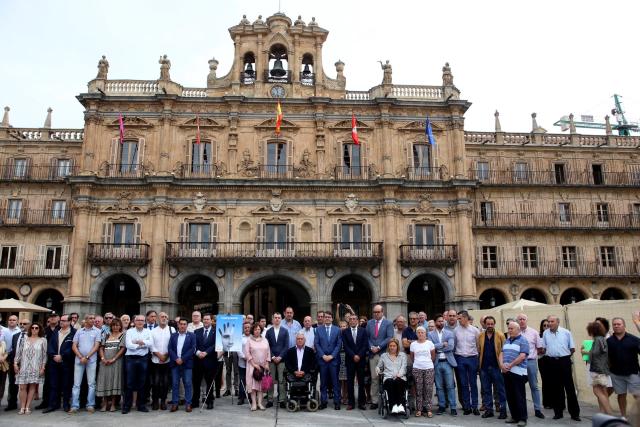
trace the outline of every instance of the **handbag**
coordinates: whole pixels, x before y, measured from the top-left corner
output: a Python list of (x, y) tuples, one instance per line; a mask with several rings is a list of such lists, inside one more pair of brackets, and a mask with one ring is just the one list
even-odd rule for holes
[(264, 371), (263, 369), (254, 369), (253, 372), (252, 376), (255, 381), (260, 381), (263, 379)]
[(261, 383), (261, 387), (262, 391), (265, 391), (270, 390), (273, 384), (273, 380), (272, 376), (268, 373), (262, 377)]

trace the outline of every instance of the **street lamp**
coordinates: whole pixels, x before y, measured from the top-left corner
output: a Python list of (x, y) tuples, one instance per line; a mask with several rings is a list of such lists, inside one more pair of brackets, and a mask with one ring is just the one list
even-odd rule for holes
[(120, 281), (119, 286), (119, 290), (120, 292), (124, 292), (126, 287), (125, 288), (125, 283), (124, 281)]
[(575, 295), (571, 295), (570, 300), (570, 302), (571, 304), (576, 303), (576, 299)]
[(348, 284), (348, 291), (350, 292), (354, 292), (355, 287), (353, 282), (351, 280)]
[(52, 309), (51, 308), (53, 305), (53, 301), (51, 297), (50, 297), (46, 299), (45, 304), (48, 309)]
[(195, 291), (199, 293), (201, 290), (201, 284), (200, 282), (196, 282), (195, 285)]
[(427, 292), (429, 289), (429, 285), (427, 281), (424, 281), (422, 287), (424, 292)]
[(490, 307), (495, 307), (496, 304), (496, 300), (494, 296), (491, 296), (490, 300), (489, 301)]

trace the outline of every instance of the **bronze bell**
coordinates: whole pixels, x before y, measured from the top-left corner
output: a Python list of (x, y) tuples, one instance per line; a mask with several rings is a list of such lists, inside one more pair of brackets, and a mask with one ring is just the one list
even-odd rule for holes
[(270, 75), (276, 77), (281, 77), (285, 76), (287, 72), (283, 68), (281, 59), (277, 58), (279, 59), (276, 59), (273, 67), (270, 71)]
[(248, 76), (253, 77), (254, 75), (254, 71), (252, 65), (252, 63), (247, 63), (246, 69), (245, 70), (245, 74)]
[(302, 73), (303, 75), (307, 75), (307, 76), (311, 74), (310, 67), (309, 69), (309, 64), (305, 64), (305, 65), (304, 69)]

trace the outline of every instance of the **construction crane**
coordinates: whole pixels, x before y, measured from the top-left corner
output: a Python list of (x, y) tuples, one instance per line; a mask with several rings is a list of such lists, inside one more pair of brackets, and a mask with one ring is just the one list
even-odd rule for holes
[[(611, 130), (617, 130), (620, 136), (630, 136), (632, 132), (640, 132), (640, 125), (636, 122), (630, 122), (626, 119), (621, 100), (622, 96), (615, 94), (613, 95), (615, 107), (611, 110), (611, 114), (615, 117), (617, 124), (610, 125), (607, 115), (605, 123), (595, 123), (592, 116), (581, 116), (581, 121), (573, 121), (573, 125), (577, 128), (583, 128)], [(564, 116), (553, 124), (556, 126), (560, 126), (562, 131), (570, 129), (571, 123), (572, 121), (570, 116)]]

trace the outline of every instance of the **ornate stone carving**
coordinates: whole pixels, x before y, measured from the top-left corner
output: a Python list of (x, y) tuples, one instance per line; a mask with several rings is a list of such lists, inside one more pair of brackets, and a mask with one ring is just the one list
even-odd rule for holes
[(251, 158), (250, 150), (246, 149), (243, 152), (243, 157), (240, 163), (239, 168), (240, 171), (243, 176), (251, 177), (256, 175), (257, 170), (257, 166), (254, 166), (254, 162)]
[(202, 211), (204, 208), (206, 204), (207, 200), (203, 193), (201, 192), (197, 192), (194, 197), (193, 200), (193, 204), (196, 211)]
[(159, 61), (158, 61), (160, 65), (160, 76), (159, 80), (166, 81), (170, 81), (170, 73), (171, 63), (166, 54), (165, 55), (161, 55)]
[(446, 62), (442, 69), (442, 74), (443, 86), (453, 86), (453, 75), (452, 75), (450, 66), (448, 62)]
[(349, 212), (353, 213), (356, 209), (358, 207), (359, 201), (355, 194), (351, 193), (346, 196), (345, 202), (345, 206), (349, 211)]
[(382, 84), (392, 84), (392, 67), (389, 60), (386, 60), (386, 63), (381, 62), (383, 61), (378, 61), (380, 64), (383, 71), (383, 77)]
[(312, 175), (315, 168), (315, 163), (310, 160), (310, 153), (308, 149), (305, 149), (303, 153), (302, 158), (299, 165), (295, 170), (296, 176), (306, 178)]
[(130, 210), (131, 206), (131, 193), (129, 192), (120, 192), (119, 197), (119, 199), (114, 206), (117, 210)]
[(102, 58), (99, 60), (97, 68), (98, 68), (98, 72), (96, 78), (97, 79), (105, 79), (105, 81), (108, 77), (109, 63), (105, 55), (102, 55)]
[(208, 87), (211, 87), (215, 82), (217, 78), (216, 73), (219, 62), (214, 58), (213, 58), (208, 61), (210, 71), (207, 77), (207, 83)]
[(281, 193), (280, 190), (273, 190), (272, 193), (272, 197), (270, 200), (269, 204), (272, 212), (278, 212), (282, 209), (283, 205), (283, 202), (280, 196)]
[(432, 210), (432, 195), (428, 193), (427, 193), (420, 195), (420, 196), (418, 204), (418, 210), (422, 212), (428, 212)]

